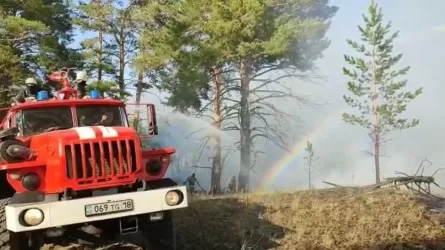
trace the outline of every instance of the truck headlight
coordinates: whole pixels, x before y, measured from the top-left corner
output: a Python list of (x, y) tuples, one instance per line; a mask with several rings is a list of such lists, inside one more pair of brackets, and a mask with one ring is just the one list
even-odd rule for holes
[(183, 200), (183, 193), (178, 190), (170, 190), (172, 191), (168, 191), (165, 197), (165, 199), (166, 203), (170, 206), (174, 206), (180, 204)]
[(43, 214), (42, 210), (35, 208), (30, 208), (32, 209), (28, 209), (22, 212), (22, 219), (26, 227), (27, 226), (36, 226), (43, 222), (44, 218), (44, 214)]
[(159, 175), (162, 170), (162, 165), (160, 161), (156, 159), (155, 161), (154, 159), (149, 161), (146, 164), (145, 169), (147, 173), (153, 176)]

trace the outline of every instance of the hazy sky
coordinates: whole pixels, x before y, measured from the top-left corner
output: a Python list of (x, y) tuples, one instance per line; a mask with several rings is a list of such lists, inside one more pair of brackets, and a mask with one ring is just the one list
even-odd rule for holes
[[(403, 171), (410, 171), (416, 168), (421, 159), (427, 158), (433, 161), (435, 168), (445, 164), (442, 142), (445, 138), (443, 130), (445, 123), (441, 109), (445, 101), (438, 95), (445, 90), (443, 86), (444, 81), (442, 73), (444, 69), (441, 59), (445, 56), (443, 45), (445, 41), (445, 18), (442, 11), (445, 7), (445, 1), (435, 0), (422, 2), (414, 0), (398, 0), (384, 1), (377, 1), (383, 9), (385, 20), (392, 21), (394, 30), (400, 30), (400, 36), (396, 42), (395, 52), (404, 54), (400, 66), (410, 65), (412, 67), (407, 77), (409, 88), (424, 87), (424, 94), (414, 101), (408, 108), (407, 116), (414, 115), (422, 120), (419, 126), (402, 133), (394, 134), (395, 140), (390, 142), (385, 148), (386, 157), (382, 159), (382, 176), (387, 177), (393, 174), (395, 169)], [(358, 128), (354, 128), (341, 122), (339, 117), (338, 122), (323, 132), (324, 136), (314, 139), (314, 146), (320, 155), (319, 167), (321, 172), (318, 180), (330, 180), (334, 182), (351, 183), (353, 178), (353, 168), (355, 169), (354, 180), (355, 184), (374, 181), (372, 159), (361, 151), (369, 148), (366, 132)], [(313, 94), (335, 104), (327, 108), (327, 113), (344, 108), (342, 96), (346, 89), (345, 84), (347, 79), (342, 76), (341, 66), (344, 65), (342, 55), (351, 51), (344, 40), (348, 38), (358, 40), (357, 24), (362, 24), (361, 13), (367, 9), (370, 0), (336, 0), (331, 2), (340, 7), (338, 13), (334, 18), (328, 35), (332, 42), (330, 48), (324, 52), (324, 57), (318, 64), (320, 69), (326, 78), (322, 87), (309, 88)], [(299, 170), (295, 171), (290, 167), (287, 172), (293, 172), (304, 184), (304, 172)], [(289, 183), (293, 182), (290, 174), (283, 174), (282, 179), (288, 176), (288, 180), (280, 183)], [(443, 182), (445, 186), (445, 175), (442, 175)], [(317, 127), (317, 121), (312, 125)]]
[[(384, 149), (385, 156), (382, 160), (382, 177), (394, 175), (394, 170), (407, 171), (414, 171), (419, 163), (424, 157), (434, 162), (433, 168), (445, 165), (445, 147), (442, 142), (445, 142), (445, 115), (442, 111), (445, 101), (438, 96), (445, 91), (443, 74), (445, 67), (441, 61), (445, 56), (445, 18), (443, 14), (445, 0), (430, 0), (422, 2), (418, 0), (381, 0), (376, 2), (383, 8), (384, 20), (393, 22), (393, 30), (400, 30), (400, 36), (396, 42), (395, 52), (404, 54), (400, 67), (408, 65), (412, 67), (407, 77), (409, 89), (424, 86), (424, 94), (414, 101), (408, 108), (407, 116), (414, 116), (421, 119), (420, 126), (401, 133), (394, 134), (395, 140), (391, 141)], [(346, 89), (345, 84), (347, 79), (342, 76), (343, 54), (351, 52), (345, 41), (347, 38), (358, 40), (357, 24), (362, 24), (362, 13), (367, 10), (370, 0), (332, 0), (331, 2), (340, 8), (333, 20), (328, 35), (332, 42), (331, 46), (324, 53), (324, 58), (318, 62), (318, 66), (325, 78), (316, 85), (295, 80), (289, 81), (295, 91), (310, 95), (317, 100), (331, 103), (322, 109), (291, 109), (305, 121), (304, 128), (296, 127), (290, 130), (292, 135), (300, 139), (307, 135), (316, 135), (311, 140), (320, 159), (317, 164), (318, 172), (315, 177), (317, 186), (322, 186), (321, 181), (325, 180), (345, 184), (361, 184), (374, 182), (373, 160), (363, 152), (370, 148), (367, 132), (343, 123), (339, 115), (345, 107), (342, 96)], [(190, 146), (191, 142), (185, 138), (186, 130), (178, 127), (197, 127), (202, 126), (202, 122), (183, 117), (175, 118), (165, 111), (157, 114), (169, 119), (174, 129), (168, 128), (163, 137), (165, 143), (176, 147), (179, 154), (196, 154), (197, 149)], [(307, 184), (301, 154), (282, 173), (274, 185), (277, 188), (305, 187)], [(268, 168), (282, 157), (279, 150), (270, 147), (268, 154), (261, 159), (261, 163), (257, 170), (258, 174), (253, 174), (252, 179), (257, 182)], [(238, 154), (233, 154), (233, 158), (224, 176), (223, 182), (239, 170)], [(208, 176), (208, 170), (200, 170), (196, 173), (204, 179)], [(438, 182), (445, 184), (445, 173), (438, 176)], [(313, 129), (321, 126), (325, 117), (330, 115), (331, 119), (323, 124), (323, 129)], [(226, 135), (227, 145), (232, 139), (233, 135)], [(154, 98), (147, 95), (145, 99), (157, 102)], [(185, 169), (185, 173), (191, 173), (191, 169)], [(201, 164), (208, 163), (206, 158)], [(189, 160), (187, 164), (194, 164)], [(338, 116), (332, 114), (338, 112)]]

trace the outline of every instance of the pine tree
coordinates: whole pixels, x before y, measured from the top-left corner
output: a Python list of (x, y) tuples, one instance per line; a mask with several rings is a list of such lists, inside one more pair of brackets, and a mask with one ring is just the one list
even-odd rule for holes
[(316, 157), (313, 147), (313, 144), (309, 141), (307, 141), (305, 150), (307, 155), (303, 158), (306, 160), (306, 170), (308, 174), (308, 188), (310, 189), (315, 187), (313, 184), (313, 169), (315, 162), (320, 158)]
[[(282, 71), (281, 79), (310, 71), (314, 66), (314, 62), (330, 44), (325, 36), (331, 17), (336, 13), (338, 8), (329, 4), (328, 0), (283, 1), (279, 0), (264, 1), (248, 0), (243, 1), (201, 0), (192, 0), (188, 1), (172, 1), (168, 4), (152, 1), (143, 11), (145, 19), (153, 21), (151, 28), (144, 31), (141, 41), (147, 52), (146, 67), (164, 64), (165, 71), (176, 73), (168, 87), (163, 80), (164, 89), (173, 90), (168, 104), (177, 103), (173, 106), (186, 106), (201, 109), (203, 99), (210, 99), (212, 103), (217, 104), (218, 98), (211, 97), (210, 92), (215, 93), (217, 83), (224, 87), (230, 82), (231, 94), (237, 97), (231, 103), (235, 103), (230, 114), (236, 121), (230, 129), (240, 132), (240, 172), (238, 178), (238, 190), (247, 190), (252, 166), (253, 146), (259, 138), (269, 139), (267, 132), (271, 131), (269, 124), (257, 126), (256, 122), (267, 121), (264, 114), (275, 114), (280, 112), (268, 101), (274, 98), (285, 98), (287, 94), (277, 91), (265, 90), (267, 85), (274, 81), (266, 78), (270, 71)], [(226, 82), (215, 81), (211, 72), (227, 72), (222, 77), (231, 74), (231, 79)], [(229, 98), (222, 97), (224, 105)], [(275, 141), (281, 136), (276, 136), (271, 141)], [(162, 25), (158, 23), (161, 17)], [(220, 119), (225, 123), (226, 119)]]
[(84, 31), (94, 32), (97, 33), (97, 37), (85, 39), (81, 43), (83, 50), (83, 57), (86, 63), (86, 70), (91, 73), (96, 72), (93, 76), (97, 77), (97, 81), (91, 82), (89, 88), (95, 87), (102, 93), (110, 97), (124, 99), (130, 95), (126, 90), (125, 77), (125, 71), (126, 67), (130, 61), (129, 56), (134, 54), (135, 41), (130, 17), (131, 6), (125, 8), (120, 1), (112, 0), (91, 0), (83, 2), (81, 0), (77, 6), (77, 16), (72, 22)]
[[(76, 8), (77, 12), (73, 22), (82, 32), (93, 32), (97, 34), (97, 37), (84, 39), (81, 43), (83, 53), (81, 53), (86, 63), (86, 70), (93, 76), (97, 77), (97, 81), (103, 81), (106, 74), (114, 74), (114, 69), (110, 57), (104, 47), (104, 33), (106, 29), (105, 20), (110, 17), (111, 10), (108, 6), (109, 1), (95, 0), (91, 0), (86, 2), (80, 1)], [(91, 73), (96, 72), (95, 75)]]
[(344, 55), (344, 60), (351, 68), (343, 67), (343, 73), (350, 78), (347, 85), (350, 96), (345, 95), (344, 99), (347, 104), (358, 111), (356, 114), (343, 114), (343, 120), (348, 123), (362, 127), (368, 130), (374, 147), (373, 151), (374, 159), (376, 184), (380, 182), (380, 148), (390, 132), (398, 131), (413, 127), (419, 124), (419, 119), (409, 119), (401, 117), (410, 102), (422, 93), (422, 87), (411, 92), (403, 90), (407, 84), (407, 80), (400, 78), (407, 74), (411, 67), (404, 67), (400, 69), (394, 69), (402, 58), (402, 54), (398, 54), (394, 55), (393, 51), (394, 47), (393, 42), (398, 37), (399, 31), (391, 33), (391, 21), (384, 25), (382, 11), (373, 0), (369, 7), (367, 15), (363, 14), (364, 26), (358, 26), (363, 44), (347, 39), (347, 43), (363, 57)]
[(31, 77), (36, 78), (41, 87), (50, 91), (61, 86), (58, 84), (53, 84), (44, 80), (49, 72), (65, 67), (78, 67), (83, 64), (77, 51), (68, 47), (73, 38), (73, 28), (71, 24), (71, 10), (64, 0), (50, 0), (46, 1), (36, 0), (19, 1), (7, 0), (2, 0), (0, 3), (0, 106), (8, 106), (26, 78)]
[(88, 83), (87, 87), (87, 91), (96, 90), (100, 93), (101, 96), (105, 97), (109, 97), (115, 99), (120, 99), (120, 96), (121, 92), (117, 83), (113, 81), (109, 81), (103, 80), (101, 81), (92, 81)]

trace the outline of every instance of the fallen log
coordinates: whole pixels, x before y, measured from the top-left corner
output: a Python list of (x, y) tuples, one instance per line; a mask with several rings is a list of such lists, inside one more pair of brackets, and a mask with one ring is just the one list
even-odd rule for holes
[[(434, 176), (440, 171), (445, 170), (445, 168), (440, 168), (435, 171), (431, 176), (423, 175), (424, 173), (425, 167), (429, 167), (432, 166), (432, 162), (427, 159), (423, 159), (419, 165), (416, 172), (412, 176), (402, 172), (396, 171), (395, 172), (396, 175), (404, 175), (401, 176), (385, 178), (382, 182), (370, 185), (350, 187), (346, 186), (342, 186), (331, 182), (323, 181), (323, 183), (339, 188), (352, 188), (371, 189), (375, 189), (387, 186), (398, 187), (403, 185), (412, 190), (414, 185), (416, 186), (418, 190), (423, 192), (430, 193), (430, 184), (434, 185), (443, 190), (435, 181)], [(421, 186), (424, 185), (424, 187)]]
[(432, 196), (436, 197), (431, 194), (431, 190), (430, 185), (433, 184), (440, 188), (441, 188), (435, 181), (434, 176), (401, 176), (399, 177), (392, 177), (384, 179), (381, 183), (374, 184), (362, 186), (344, 186), (336, 184), (331, 182), (324, 181), (322, 182), (326, 184), (334, 187), (335, 188), (352, 188), (371, 191), (381, 188), (389, 187), (393, 188), (397, 188), (401, 186), (405, 186), (409, 190)]
[(343, 186), (329, 182), (325, 181), (323, 181), (323, 183), (336, 187), (345, 188), (347, 187)]

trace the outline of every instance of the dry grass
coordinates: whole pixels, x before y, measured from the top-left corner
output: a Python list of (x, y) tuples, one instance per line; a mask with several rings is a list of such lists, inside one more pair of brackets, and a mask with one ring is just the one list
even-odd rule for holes
[[(227, 249), (242, 250), (288, 249), (293, 250), (316, 249), (361, 249), (445, 249), (445, 234), (444, 215), (432, 212), (431, 207), (445, 207), (443, 201), (422, 198), (407, 192), (387, 188), (370, 193), (365, 193), (356, 189), (331, 189), (285, 193), (263, 194), (249, 194), (221, 197), (202, 197), (192, 199), (189, 208), (177, 211), (175, 215), (178, 235), (178, 249), (191, 250), (223, 250)], [(62, 248), (62, 247), (47, 246), (43, 249), (87, 249), (83, 247)], [(129, 249), (121, 245), (103, 249)]]
[[(248, 194), (229, 197), (206, 197), (192, 200), (189, 208), (177, 212), (176, 216), (179, 236), (179, 249), (292, 249), (445, 249), (445, 227), (442, 215), (434, 214), (425, 203), (419, 201), (419, 197), (407, 192), (390, 189), (384, 189), (371, 193), (364, 193), (356, 190), (346, 189), (327, 189), (312, 191), (304, 191), (292, 193), (258, 194)], [(429, 205), (439, 205), (438, 200)]]

